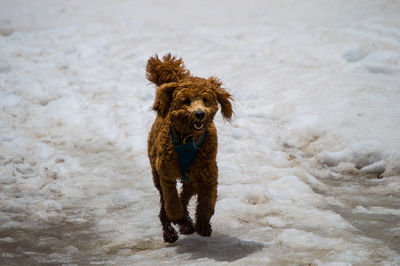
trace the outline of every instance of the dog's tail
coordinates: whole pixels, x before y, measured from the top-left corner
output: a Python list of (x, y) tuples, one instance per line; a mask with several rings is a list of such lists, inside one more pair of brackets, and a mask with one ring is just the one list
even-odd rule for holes
[(172, 56), (170, 52), (164, 56), (162, 62), (159, 58), (157, 54), (154, 56), (149, 58), (146, 69), (146, 78), (151, 82), (159, 86), (165, 83), (174, 82), (181, 80), (190, 76), (190, 72), (186, 69), (183, 62), (181, 58), (177, 59), (176, 56)]

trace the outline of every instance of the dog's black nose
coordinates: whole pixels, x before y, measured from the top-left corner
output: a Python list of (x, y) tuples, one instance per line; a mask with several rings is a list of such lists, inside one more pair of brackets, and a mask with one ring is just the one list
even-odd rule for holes
[(201, 110), (197, 110), (196, 112), (195, 110), (195, 117), (199, 119), (200, 120), (204, 119), (205, 115), (205, 112)]

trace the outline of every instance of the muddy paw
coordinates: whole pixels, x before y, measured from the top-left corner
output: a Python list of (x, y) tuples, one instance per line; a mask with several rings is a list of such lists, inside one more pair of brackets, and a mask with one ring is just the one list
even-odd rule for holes
[(194, 227), (192, 221), (189, 219), (187, 219), (182, 222), (179, 223), (179, 230), (180, 234), (184, 234), (186, 235), (194, 233)]
[(211, 225), (208, 223), (197, 223), (195, 229), (197, 233), (201, 236), (208, 237), (210, 236), (212, 232)]
[(163, 238), (165, 242), (172, 243), (178, 240), (178, 235), (174, 228), (171, 226), (170, 226), (165, 230), (163, 230)]

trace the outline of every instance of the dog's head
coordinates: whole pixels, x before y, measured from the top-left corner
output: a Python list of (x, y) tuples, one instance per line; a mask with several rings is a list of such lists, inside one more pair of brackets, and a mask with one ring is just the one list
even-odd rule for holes
[(157, 111), (158, 115), (164, 118), (169, 116), (172, 124), (181, 134), (189, 135), (192, 134), (196, 135), (201, 133), (213, 119), (218, 109), (218, 103), (221, 107), (221, 112), (224, 118), (229, 121), (233, 113), (231, 104), (232, 96), (222, 87), (222, 83), (216, 77), (211, 77), (207, 79), (191, 76), (189, 71), (184, 66), (182, 59), (178, 59), (170, 54), (166, 54), (161, 61), (157, 55), (148, 60), (146, 71), (146, 75), (147, 79), (157, 85), (156, 98), (153, 106), (153, 110)]

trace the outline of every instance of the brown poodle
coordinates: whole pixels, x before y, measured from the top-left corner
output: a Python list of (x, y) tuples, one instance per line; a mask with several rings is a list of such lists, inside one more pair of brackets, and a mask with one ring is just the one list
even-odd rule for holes
[[(149, 134), (148, 143), (148, 154), (152, 170), (154, 184), (160, 193), (161, 207), (159, 217), (162, 224), (164, 241), (172, 243), (178, 239), (178, 234), (172, 226), (171, 222), (178, 225), (181, 234), (191, 234), (195, 231), (202, 236), (210, 236), (212, 231), (210, 221), (213, 214), (217, 196), (218, 170), (216, 161), (217, 147), (217, 132), (213, 119), (220, 103), (222, 116), (229, 121), (232, 116), (232, 97), (225, 89), (221, 87), (222, 83), (214, 76), (207, 79), (192, 76), (185, 67), (182, 60), (168, 54), (161, 61), (157, 55), (148, 60), (146, 71), (146, 78), (157, 86), (155, 101), (152, 109), (157, 112), (157, 116)], [(187, 209), (190, 198), (197, 193), (196, 222), (194, 226)], [(177, 180), (182, 180), (182, 190), (179, 195), (176, 188)]]

